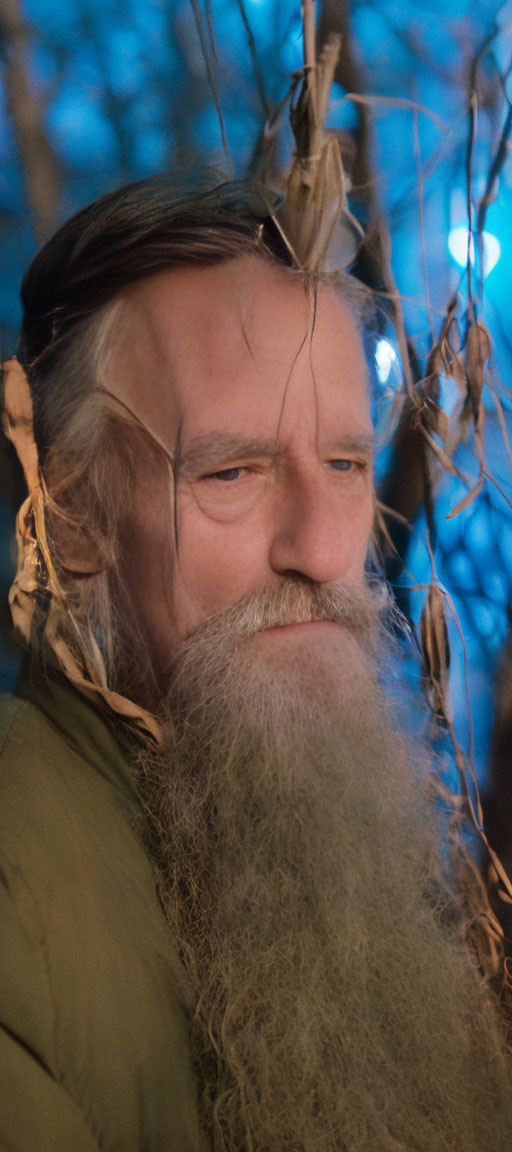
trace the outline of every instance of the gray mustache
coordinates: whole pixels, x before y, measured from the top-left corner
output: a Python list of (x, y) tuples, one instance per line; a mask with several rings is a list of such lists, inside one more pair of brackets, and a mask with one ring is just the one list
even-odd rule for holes
[(317, 585), (298, 577), (290, 577), (285, 582), (253, 591), (232, 606), (207, 619), (191, 633), (184, 646), (209, 636), (213, 641), (222, 635), (228, 635), (233, 639), (246, 637), (266, 629), (307, 622), (331, 622), (346, 626), (358, 635), (370, 633), (375, 627), (388, 605), (388, 593), (384, 583), (366, 584), (360, 587), (339, 581), (328, 585)]

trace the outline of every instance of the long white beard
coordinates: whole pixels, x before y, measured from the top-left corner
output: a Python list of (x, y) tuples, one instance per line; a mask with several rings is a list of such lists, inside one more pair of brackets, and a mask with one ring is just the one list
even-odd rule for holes
[[(393, 728), (374, 674), (378, 610), (370, 595), (336, 585), (325, 593), (299, 580), (251, 597), (197, 629), (179, 653), (169, 694), (166, 749), (142, 760), (142, 787), (147, 806), (150, 847), (158, 868), (161, 893), (196, 998), (190, 1037), (199, 1080), (203, 1121), (215, 1152), (474, 1152), (510, 1148), (503, 1120), (508, 1075), (494, 1012), (471, 972), (454, 903), (441, 877), (434, 810), (428, 796), (428, 768)], [(314, 639), (258, 637), (258, 628), (312, 618), (337, 619), (345, 626)]]

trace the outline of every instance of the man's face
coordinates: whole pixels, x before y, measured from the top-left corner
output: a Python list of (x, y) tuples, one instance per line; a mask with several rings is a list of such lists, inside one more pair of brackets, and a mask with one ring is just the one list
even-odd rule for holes
[[(159, 671), (164, 672), (178, 643), (203, 621), (256, 590), (275, 586), (292, 575), (320, 585), (341, 579), (360, 586), (373, 518), (372, 439), (365, 361), (356, 325), (347, 307), (331, 288), (320, 287), (314, 319), (301, 280), (259, 258), (248, 257), (210, 268), (172, 270), (151, 278), (132, 289), (120, 322), (113, 360), (113, 391), (130, 406), (179, 462), (175, 512), (165, 469), (156, 471), (154, 460), (141, 460), (124, 543), (125, 574)], [(314, 640), (316, 632), (340, 629), (333, 623), (305, 623), (264, 633), (258, 643), (282, 645)]]

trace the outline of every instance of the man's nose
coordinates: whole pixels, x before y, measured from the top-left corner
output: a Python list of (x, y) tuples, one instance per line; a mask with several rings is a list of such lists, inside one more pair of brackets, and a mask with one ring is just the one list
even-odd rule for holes
[(367, 545), (365, 519), (354, 517), (354, 508), (348, 509), (334, 492), (326, 476), (321, 475), (300, 480), (291, 476), (283, 486), (275, 505), (269, 551), (269, 562), (273, 571), (281, 575), (298, 574), (318, 583), (323, 583), (345, 577), (361, 577)]

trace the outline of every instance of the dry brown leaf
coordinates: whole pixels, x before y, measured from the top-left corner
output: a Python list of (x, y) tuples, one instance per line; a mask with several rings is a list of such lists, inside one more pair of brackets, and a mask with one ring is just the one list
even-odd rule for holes
[(126, 698), (100, 684), (92, 682), (85, 677), (79, 663), (64, 640), (58, 635), (48, 637), (52, 649), (67, 677), (82, 694), (98, 707), (106, 707), (108, 711), (129, 723), (139, 735), (149, 735), (159, 744), (162, 739), (161, 730), (157, 720), (147, 712)]
[(470, 402), (471, 410), (475, 424), (478, 422), (484, 379), (484, 373), (485, 363), (491, 353), (491, 343), (488, 329), (479, 321), (469, 324), (466, 343), (466, 373), (468, 388), (468, 398)]
[[(344, 170), (337, 137), (324, 131), (331, 87), (340, 52), (341, 38), (338, 34), (331, 34), (323, 48), (315, 65), (311, 64), (311, 35), (306, 37), (306, 66), (301, 72), (302, 82), (298, 98), (290, 109), (290, 120), (296, 143), (296, 151), (287, 183), (286, 198), (279, 218), (287, 241), (300, 266), (307, 272), (315, 272), (322, 264), (334, 232), (341, 216), (345, 217), (346, 231), (351, 234), (360, 227), (348, 210), (347, 196), (349, 181)], [(306, 32), (308, 27), (306, 18), (312, 7), (307, 5), (304, 10)], [(355, 244), (350, 255), (355, 253)]]
[(33, 423), (32, 402), (29, 385), (23, 368), (14, 356), (1, 365), (4, 375), (4, 432), (14, 445), (22, 466), (29, 493), (39, 481), (39, 467), (37, 450), (33, 434)]
[(452, 316), (447, 329), (446, 339), (452, 354), (453, 352), (457, 356), (461, 349), (461, 338), (456, 317)]
[(482, 490), (484, 483), (484, 477), (482, 474), (476, 484), (455, 507), (446, 515), (445, 520), (450, 520), (473, 503)]
[(503, 440), (509, 468), (512, 470), (512, 457), (508, 432), (506, 425), (503, 409), (499, 395), (495, 387), (491, 382), (490, 386), (493, 398), (495, 402), (498, 420)]
[(416, 112), (421, 112), (434, 122), (444, 134), (448, 132), (448, 128), (432, 109), (415, 101), (406, 98), (365, 95), (349, 92), (340, 100), (335, 102), (333, 107), (346, 101), (350, 101), (358, 104), (407, 109)]
[(421, 429), (424, 436), (435, 454), (447, 472), (454, 477), (459, 478), (459, 472), (446, 452), (440, 447), (429, 433), (423, 424), (420, 424)]
[(422, 611), (420, 624), (422, 657), (430, 682), (430, 693), (432, 706), (435, 712), (448, 716), (451, 710), (448, 685), (448, 673), (450, 658), (448, 635), (444, 609), (444, 596), (438, 585), (432, 584), (429, 588)]

